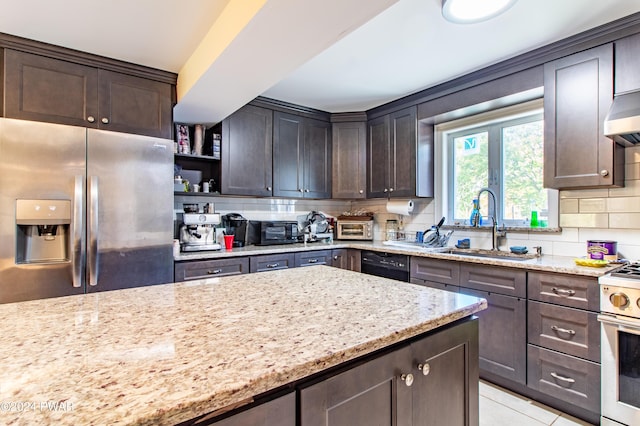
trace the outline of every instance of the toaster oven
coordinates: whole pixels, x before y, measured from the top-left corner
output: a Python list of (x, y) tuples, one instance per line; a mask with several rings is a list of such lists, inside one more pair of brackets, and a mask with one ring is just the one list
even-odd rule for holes
[(342, 220), (338, 219), (336, 226), (336, 239), (347, 240), (373, 240), (373, 220)]

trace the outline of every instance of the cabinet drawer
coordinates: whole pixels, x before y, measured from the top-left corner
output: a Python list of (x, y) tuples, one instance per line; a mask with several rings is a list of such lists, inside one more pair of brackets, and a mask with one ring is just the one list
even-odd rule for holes
[(410, 281), (411, 283), (420, 285), (425, 286), (430, 288), (434, 288), (447, 291), (455, 292), (459, 292), (459, 286), (434, 282), (423, 280), (416, 278), (411, 278)]
[(601, 380), (599, 364), (528, 344), (528, 386), (538, 391), (596, 413), (600, 413), (600, 386)]
[(245, 257), (239, 258), (221, 259), (191, 262), (181, 262), (175, 264), (175, 282), (200, 279), (248, 273), (249, 269), (249, 259)]
[(597, 320), (597, 314), (582, 310), (532, 301), (528, 301), (529, 316), (528, 327), (529, 343), (552, 349), (596, 362), (600, 362), (600, 326)]
[(410, 261), (410, 277), (425, 281), (434, 282), (445, 284), (455, 285), (459, 285), (460, 268), (458, 263), (450, 261), (424, 258), (413, 256)]
[(500, 294), (525, 298), (526, 294), (527, 280), (526, 271), (498, 267), (484, 266), (473, 264), (462, 264), (460, 267), (460, 286)]
[(250, 257), (250, 273), (281, 269), (291, 268), (295, 266), (293, 253), (285, 253), (281, 254), (264, 255), (254, 256)]
[(599, 311), (599, 288), (596, 278), (549, 273), (529, 272), (528, 281), (528, 295), (529, 299), (558, 304), (566, 306), (594, 311)]
[(321, 265), (332, 265), (332, 250), (318, 250), (320, 251), (302, 252), (295, 253), (295, 263), (296, 267), (306, 266)]

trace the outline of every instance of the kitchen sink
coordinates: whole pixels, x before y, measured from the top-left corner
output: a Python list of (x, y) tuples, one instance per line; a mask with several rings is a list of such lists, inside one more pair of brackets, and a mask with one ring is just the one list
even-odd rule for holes
[(427, 246), (421, 243), (409, 241), (404, 241), (390, 240), (388, 241), (384, 241), (383, 244), (386, 245), (403, 248), (423, 251), (436, 252), (449, 252), (450, 248), (448, 247), (437, 247)]
[(510, 252), (496, 250), (478, 249), (449, 249), (447, 253), (465, 256), (489, 258), (500, 260), (525, 261), (536, 258), (536, 254), (518, 254)]

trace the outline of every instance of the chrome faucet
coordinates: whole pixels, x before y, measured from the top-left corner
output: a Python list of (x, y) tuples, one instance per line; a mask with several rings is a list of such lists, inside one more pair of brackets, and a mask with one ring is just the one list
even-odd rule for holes
[[(503, 230), (498, 230), (497, 223), (495, 216), (495, 212), (497, 209), (497, 204), (496, 195), (494, 191), (489, 188), (485, 187), (480, 189), (477, 195), (478, 203), (479, 203), (480, 196), (483, 192), (487, 192), (493, 200), (493, 210), (489, 209), (488, 213), (491, 212), (492, 226), (492, 250), (499, 250), (499, 246), (498, 239), (501, 238), (506, 237), (506, 231), (503, 224)], [(475, 221), (474, 226), (479, 227), (479, 221)]]

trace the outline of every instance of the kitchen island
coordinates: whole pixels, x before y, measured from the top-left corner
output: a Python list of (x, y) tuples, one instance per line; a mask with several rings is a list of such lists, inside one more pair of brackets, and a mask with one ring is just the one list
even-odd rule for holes
[(11, 425), (53, 424), (64, 425), (174, 424), (251, 403), (256, 397), (297, 383), (349, 362), (465, 319), (486, 307), (486, 300), (324, 266), (317, 266), (196, 281), (0, 305), (0, 423)]

